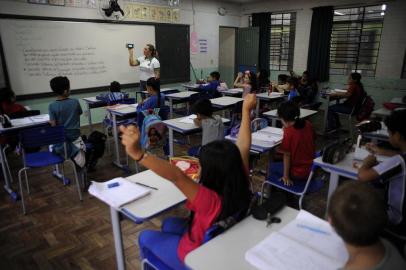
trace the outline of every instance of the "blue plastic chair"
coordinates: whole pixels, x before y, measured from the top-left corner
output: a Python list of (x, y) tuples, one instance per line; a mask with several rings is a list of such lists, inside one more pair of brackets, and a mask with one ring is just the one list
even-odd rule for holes
[[(181, 269), (180, 267), (175, 269), (168, 266), (163, 262), (160, 259), (160, 258), (154, 255), (153, 257), (153, 261), (149, 261), (149, 260), (145, 258), (141, 258), (141, 266), (143, 270), (187, 270), (189, 269), (186, 265), (182, 265)], [(203, 241), (202, 245), (203, 244), (204, 244), (211, 240), (225, 231), (226, 230), (222, 227), (216, 224), (215, 224), (209, 228), (205, 233)]]
[[(314, 164), (313, 163), (311, 171), (306, 182), (294, 182), (293, 186), (288, 186), (284, 185), (283, 181), (281, 181), (279, 176), (274, 175), (270, 174), (267, 179), (263, 183), (261, 189), (261, 202), (264, 194), (265, 186), (270, 185), (286, 191), (295, 195), (300, 196), (299, 203), (299, 208), (302, 209), (302, 202), (304, 197), (306, 193), (311, 193), (319, 191), (323, 186), (325, 182), (321, 179), (313, 179), (314, 171), (319, 167)], [(316, 153), (316, 157), (320, 157), (320, 153)]]
[[(61, 164), (63, 178), (64, 176), (64, 162), (67, 161), (72, 166), (74, 173), (80, 201), (82, 201), (82, 196), (75, 164), (67, 156), (67, 152), (64, 128), (63, 126), (59, 126), (53, 127), (48, 126), (44, 127), (29, 129), (21, 131), (19, 135), (20, 137), (20, 147), (22, 151), (23, 168), (19, 170), (18, 174), (20, 193), (21, 197), (23, 214), (26, 214), (22, 184), (22, 178), (21, 176), (24, 171), (25, 177), (27, 192), (29, 195), (30, 193), (28, 182), (27, 171), (29, 169), (51, 166)], [(25, 148), (34, 148), (56, 144), (62, 144), (64, 145), (64, 157), (48, 151), (43, 151), (31, 153), (26, 153)]]

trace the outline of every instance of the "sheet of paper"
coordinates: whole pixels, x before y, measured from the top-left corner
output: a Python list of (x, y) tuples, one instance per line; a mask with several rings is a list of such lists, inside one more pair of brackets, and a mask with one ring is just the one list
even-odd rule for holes
[[(371, 155), (371, 153), (363, 147), (356, 147), (355, 150), (354, 155), (354, 159), (356, 160), (360, 160), (360, 161), (364, 160), (367, 156)], [(389, 159), (389, 157), (380, 155), (376, 155), (377, 161), (381, 162), (385, 161)]]
[(33, 123), (31, 119), (29, 118), (31, 117), (26, 117), (24, 118), (14, 119), (10, 120), (13, 127), (28, 125)]
[(348, 91), (344, 89), (335, 89), (331, 92), (341, 93), (345, 93)]
[(82, 98), (85, 100), (91, 102), (96, 102), (101, 101), (96, 99), (98, 98), (94, 97), (88, 97), (86, 98)]
[(267, 127), (262, 129), (258, 132), (265, 133), (275, 134), (278, 135), (283, 136), (283, 129), (281, 128), (271, 127)]
[(194, 124), (194, 119), (198, 118), (197, 117), (197, 115), (196, 114), (192, 114), (188, 116), (180, 119), (179, 122), (184, 123), (190, 124)]
[[(102, 183), (92, 181), (92, 183), (89, 189), (89, 193), (103, 201), (109, 205), (118, 208), (126, 204), (136, 200), (150, 193), (151, 191), (150, 189), (140, 186), (127, 180), (123, 178), (119, 177)], [(119, 185), (115, 187), (108, 188), (108, 184), (112, 183), (118, 183)]]
[(308, 270), (331, 270), (339, 268), (343, 266), (348, 258), (348, 254), (345, 248), (344, 243), (336, 234), (329, 224), (325, 221), (302, 210), (294, 220), (277, 232), (271, 234), (258, 244), (246, 252), (245, 259), (251, 264), (259, 269), (268, 269), (291, 270), (295, 269)]
[(257, 132), (252, 133), (252, 136), (253, 144), (256, 144), (257, 141), (260, 144), (267, 144), (272, 145), (282, 140), (282, 136), (264, 132), (259, 131)]
[(50, 120), (50, 118), (48, 114), (41, 114), (43, 115), (39, 115), (28, 117), (30, 118), (32, 122), (37, 123), (46, 122)]

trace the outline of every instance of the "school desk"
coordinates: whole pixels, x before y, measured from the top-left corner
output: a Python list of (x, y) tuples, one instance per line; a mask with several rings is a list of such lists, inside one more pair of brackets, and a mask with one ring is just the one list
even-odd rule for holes
[(182, 91), (182, 92), (167, 94), (169, 95), (165, 95), (165, 98), (169, 100), (170, 114), (170, 118), (173, 118), (173, 109), (174, 101), (181, 102), (183, 102), (187, 104), (187, 112), (189, 112), (189, 106), (188, 101), (189, 101), (191, 96), (195, 94), (198, 94), (198, 92), (190, 91)]
[[(33, 116), (17, 119), (11, 120), (12, 127), (6, 128), (0, 127), (0, 135), (11, 136), (17, 136), (21, 130), (26, 129), (38, 127), (49, 124), (49, 114), (44, 114), (42, 115)], [(0, 144), (0, 156), (1, 164), (3, 175), (5, 182), (4, 188), (8, 194), (12, 197), (13, 200), (17, 200), (18, 196), (17, 192), (13, 191), (10, 183), (12, 179), (10, 174), (6, 166), (7, 158), (4, 152), (4, 145)]]
[[(175, 131), (184, 135), (189, 135), (195, 133), (197, 133), (201, 131), (201, 127), (196, 126), (194, 123), (185, 123), (181, 121), (186, 118), (188, 116), (184, 117), (173, 119), (163, 121), (167, 126), (168, 127), (169, 147), (169, 157), (173, 157), (174, 155), (174, 131)], [(227, 119), (223, 118), (222, 120), (224, 124), (225, 123), (229, 122), (229, 119)]]
[(191, 90), (199, 88), (201, 85), (208, 85), (206, 84), (182, 84), (181, 86), (185, 88), (186, 91)]
[(150, 170), (148, 170), (125, 178), (132, 182), (138, 182), (156, 188), (157, 190), (151, 188), (151, 193), (146, 196), (125, 205), (119, 208), (110, 207), (110, 211), (116, 256), (117, 265), (117, 269), (121, 270), (125, 270), (125, 263), (121, 228), (120, 221), (120, 216), (125, 216), (136, 224), (140, 224), (149, 219), (184, 202), (186, 198), (173, 183), (162, 178)]
[[(177, 93), (179, 92), (179, 90), (174, 88), (162, 88), (161, 87), (160, 92), (166, 95), (168, 94)], [(145, 91), (141, 91), (141, 95), (145, 95), (144, 96), (148, 95), (148, 91), (144, 90)]]
[(379, 109), (373, 111), (372, 114), (373, 115), (381, 117), (385, 117), (390, 115), (391, 113), (391, 111), (383, 107)]
[(257, 269), (245, 260), (245, 253), (250, 249), (255, 246), (273, 232), (280, 230), (290, 222), (296, 218), (299, 211), (286, 206), (273, 216), (281, 218), (281, 223), (274, 223), (267, 227), (266, 221), (255, 220), (251, 215), (235, 225), (225, 232), (216, 237), (188, 254), (185, 259), (185, 263), (190, 269), (197, 270), (227, 269), (240, 270)]
[(231, 89), (221, 90), (217, 91), (224, 96), (242, 96), (243, 90), (242, 88), (233, 88)]
[(406, 105), (406, 104), (402, 99), (401, 97), (394, 97), (396, 98), (392, 98), (390, 102), (396, 104), (402, 105)]
[(87, 114), (90, 133), (93, 131), (92, 120), (91, 110), (95, 108), (98, 108), (106, 106), (107, 104), (106, 102), (96, 99), (96, 97), (85, 97), (87, 98), (83, 98), (87, 106), (87, 111), (86, 109)]
[(108, 107), (106, 107), (107, 111), (111, 114), (112, 117), (113, 133), (115, 148), (115, 161), (113, 161), (113, 164), (122, 169), (126, 171), (128, 171), (128, 164), (126, 165), (122, 164), (120, 160), (119, 143), (118, 131), (117, 122), (117, 116), (125, 117), (129, 117), (134, 115), (134, 118), (137, 114), (136, 110), (137, 104), (117, 104), (119, 105), (115, 105)]
[(376, 131), (370, 132), (366, 132), (362, 133), (362, 137), (366, 138), (371, 139), (373, 143), (377, 143), (379, 141), (383, 141), (388, 142), (389, 140), (389, 134), (386, 126), (382, 123), (382, 129)]
[[(272, 150), (280, 144), (282, 140), (283, 134), (283, 129), (279, 128), (273, 128), (267, 127), (269, 128), (265, 128), (253, 133), (254, 134), (259, 132), (260, 133), (264, 133), (264, 132), (270, 135), (274, 134), (276, 130), (277, 134), (274, 135), (280, 137), (280, 140), (274, 141), (271, 138), (269, 141), (263, 140), (258, 140), (252, 139), (251, 144), (250, 150), (257, 153), (261, 154), (269, 151)], [(236, 142), (238, 137), (233, 137), (229, 135), (225, 137), (225, 139), (230, 140), (234, 142)], [(273, 130), (267, 132), (266, 129), (271, 129)]]
[[(272, 126), (276, 127), (276, 121), (278, 118), (277, 111), (276, 109), (264, 113), (263, 115), (266, 117), (270, 118), (272, 121)], [(300, 108), (300, 117), (301, 119), (305, 119), (317, 113), (318, 111), (306, 109)]]
[(261, 100), (265, 101), (270, 102), (282, 101), (287, 98), (287, 95), (282, 94), (284, 93), (274, 92), (270, 93), (266, 92), (262, 93), (260, 93), (256, 95), (257, 100), (256, 109), (256, 116), (259, 117), (259, 112), (260, 104)]
[(346, 155), (344, 159), (339, 162), (335, 164), (326, 163), (322, 161), (322, 157), (317, 157), (319, 158), (314, 159), (313, 163), (318, 166), (322, 168), (326, 172), (330, 173), (329, 184), (327, 199), (327, 208), (331, 196), (337, 187), (339, 182), (339, 178), (340, 176), (356, 180), (358, 179), (358, 169), (354, 167), (354, 162), (361, 166), (362, 161), (355, 161), (354, 158), (354, 152), (352, 151)]

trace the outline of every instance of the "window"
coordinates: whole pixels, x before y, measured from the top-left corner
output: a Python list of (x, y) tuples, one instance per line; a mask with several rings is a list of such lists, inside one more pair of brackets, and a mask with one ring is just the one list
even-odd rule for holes
[(374, 77), (378, 57), (386, 5), (382, 5), (363, 7), (340, 9), (334, 10), (333, 27), (331, 36), (330, 55), (330, 74), (335, 75), (347, 75), (354, 71), (360, 72), (364, 76)]
[(281, 13), (277, 14), (271, 14), (270, 54), (270, 70), (277, 70), (281, 71), (292, 70), (293, 66), (294, 46), (295, 33), (296, 19), (296, 13)]

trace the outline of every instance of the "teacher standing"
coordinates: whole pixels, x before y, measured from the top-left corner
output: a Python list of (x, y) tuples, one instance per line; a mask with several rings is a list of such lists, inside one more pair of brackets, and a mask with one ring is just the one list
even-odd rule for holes
[(156, 51), (155, 47), (151, 44), (146, 44), (143, 51), (144, 55), (139, 57), (136, 60), (134, 57), (134, 48), (129, 49), (129, 62), (130, 66), (140, 66), (140, 87), (141, 91), (146, 91), (146, 82), (149, 78), (154, 77), (159, 80), (160, 76), (160, 63), (156, 57)]

